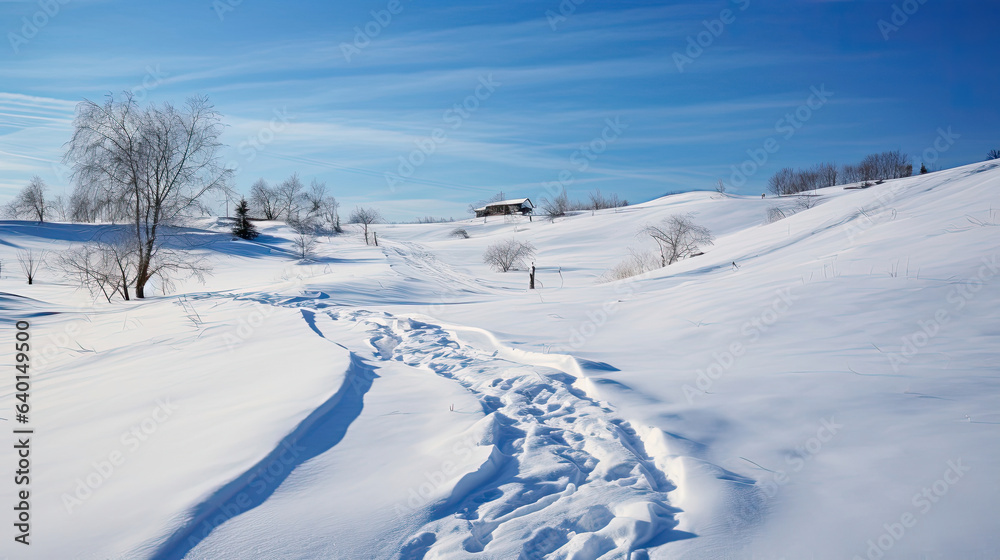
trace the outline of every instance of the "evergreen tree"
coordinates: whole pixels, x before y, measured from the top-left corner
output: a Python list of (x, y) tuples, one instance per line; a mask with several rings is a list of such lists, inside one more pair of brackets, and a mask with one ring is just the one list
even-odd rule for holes
[(925, 165), (922, 162), (920, 170), (920, 174), (924, 174), (928, 173), (928, 171)]
[(233, 234), (243, 239), (250, 240), (255, 239), (260, 234), (248, 217), (249, 211), (248, 203), (244, 197), (235, 209), (236, 215), (236, 224), (232, 230)]

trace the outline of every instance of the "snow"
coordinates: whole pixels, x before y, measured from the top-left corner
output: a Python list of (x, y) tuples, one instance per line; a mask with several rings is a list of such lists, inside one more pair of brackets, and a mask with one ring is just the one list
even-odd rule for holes
[[(863, 189), (824, 188), (817, 207), (798, 211), (796, 200), (688, 192), (625, 208), (548, 220), (498, 216), (455, 223), (377, 226), (381, 247), (366, 247), (358, 232), (323, 239), (311, 262), (293, 258), (291, 231), (278, 222), (262, 223), (260, 239), (232, 241), (222, 220), (200, 220), (182, 231), (214, 269), (204, 284), (187, 279), (141, 302), (97, 301), (48, 267), (31, 287), (16, 272), (16, 250), (28, 247), (54, 255), (110, 226), (0, 222), (0, 336), (10, 341), (16, 318), (30, 319), (33, 339), (32, 546), (24, 547), (5, 537), (0, 553), (19, 558), (575, 558), (992, 558), (1000, 555), (994, 509), (1000, 495), (998, 336), (995, 311), (1000, 303), (1000, 166), (986, 163), (893, 181)], [(717, 237), (704, 254), (622, 282), (600, 281), (632, 249), (653, 250), (637, 231), (678, 212), (688, 214)], [(527, 291), (527, 272), (495, 273), (481, 261), (486, 246), (511, 237), (534, 243), (540, 290)], [(13, 455), (3, 452), (0, 500), (13, 503)], [(1, 415), (11, 424), (14, 389), (10, 375), (0, 388)], [(781, 206), (790, 217), (764, 226), (767, 208)], [(468, 230), (469, 240), (450, 235), (457, 226)]]

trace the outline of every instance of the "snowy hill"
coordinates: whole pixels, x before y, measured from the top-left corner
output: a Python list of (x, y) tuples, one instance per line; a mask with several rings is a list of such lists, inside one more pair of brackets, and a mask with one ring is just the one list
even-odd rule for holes
[[(14, 558), (554, 558), (1000, 558), (994, 508), (1000, 497), (999, 331), (995, 312), (1000, 306), (1000, 165), (985, 163), (848, 190), (838, 187), (817, 191), (819, 205), (799, 210), (797, 200), (685, 193), (626, 208), (549, 220), (494, 217), (456, 223), (376, 226), (381, 247), (366, 247), (357, 232), (322, 240), (316, 258), (303, 263), (291, 256), (291, 232), (280, 223), (263, 223), (263, 237), (253, 242), (231, 240), (223, 222), (205, 221), (183, 232), (214, 267), (205, 284), (182, 280), (168, 293), (137, 302), (98, 302), (48, 268), (28, 287), (16, 271), (16, 251), (28, 247), (54, 255), (110, 226), (0, 222), (0, 330), (11, 342), (16, 319), (30, 320), (34, 345), (31, 547), (5, 542), (0, 552)], [(602, 276), (633, 249), (653, 249), (638, 230), (677, 213), (689, 214), (717, 237), (703, 254), (628, 280), (604, 283)], [(488, 244), (513, 238), (534, 243), (541, 289), (528, 292), (526, 272), (494, 273), (481, 260)], [(13, 426), (14, 383), (0, 386), (1, 415)], [(783, 208), (787, 218), (764, 225), (771, 207)], [(10, 478), (15, 462), (8, 451), (1, 466)], [(6, 504), (15, 503), (10, 483), (0, 486)]]

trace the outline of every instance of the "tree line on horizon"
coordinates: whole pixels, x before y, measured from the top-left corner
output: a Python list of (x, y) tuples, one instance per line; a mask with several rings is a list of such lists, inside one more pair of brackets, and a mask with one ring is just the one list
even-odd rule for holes
[(860, 183), (864, 186), (869, 186), (875, 182), (912, 176), (913, 166), (909, 156), (897, 149), (868, 155), (856, 164), (846, 164), (839, 167), (833, 163), (821, 163), (805, 169), (783, 168), (772, 175), (768, 182), (768, 188), (771, 193), (778, 195), (790, 195), (832, 186)]

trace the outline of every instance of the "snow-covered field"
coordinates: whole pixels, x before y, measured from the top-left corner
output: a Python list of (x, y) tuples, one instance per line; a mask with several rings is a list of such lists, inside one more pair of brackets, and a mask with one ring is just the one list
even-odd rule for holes
[[(171, 292), (138, 302), (98, 302), (48, 268), (31, 287), (16, 273), (16, 250), (28, 247), (56, 254), (107, 226), (0, 222), (0, 331), (7, 370), (0, 385), (0, 424), (14, 426), (13, 321), (30, 320), (33, 351), (31, 547), (13, 543), (13, 437), (2, 455), (3, 555), (14, 558), (588, 559), (633, 558), (1000, 558), (1000, 320), (1000, 165), (984, 163), (885, 183), (864, 190), (824, 189), (818, 206), (794, 213), (796, 200), (685, 193), (626, 208), (549, 220), (468, 220), (461, 223), (377, 226), (381, 247), (367, 247), (356, 232), (323, 240), (312, 262), (292, 257), (290, 230), (269, 222), (256, 242), (234, 241), (219, 222), (206, 220), (186, 232), (215, 269), (206, 282), (180, 281)], [(652, 249), (637, 230), (676, 213), (689, 213), (717, 237), (704, 254), (629, 280), (606, 283), (600, 277), (633, 249)], [(481, 262), (485, 246), (510, 237), (534, 243), (541, 289), (529, 292), (524, 271), (495, 273)], [(763, 217), (773, 205), (790, 216), (765, 226)], [(457, 226), (468, 230), (469, 240), (450, 235)]]

